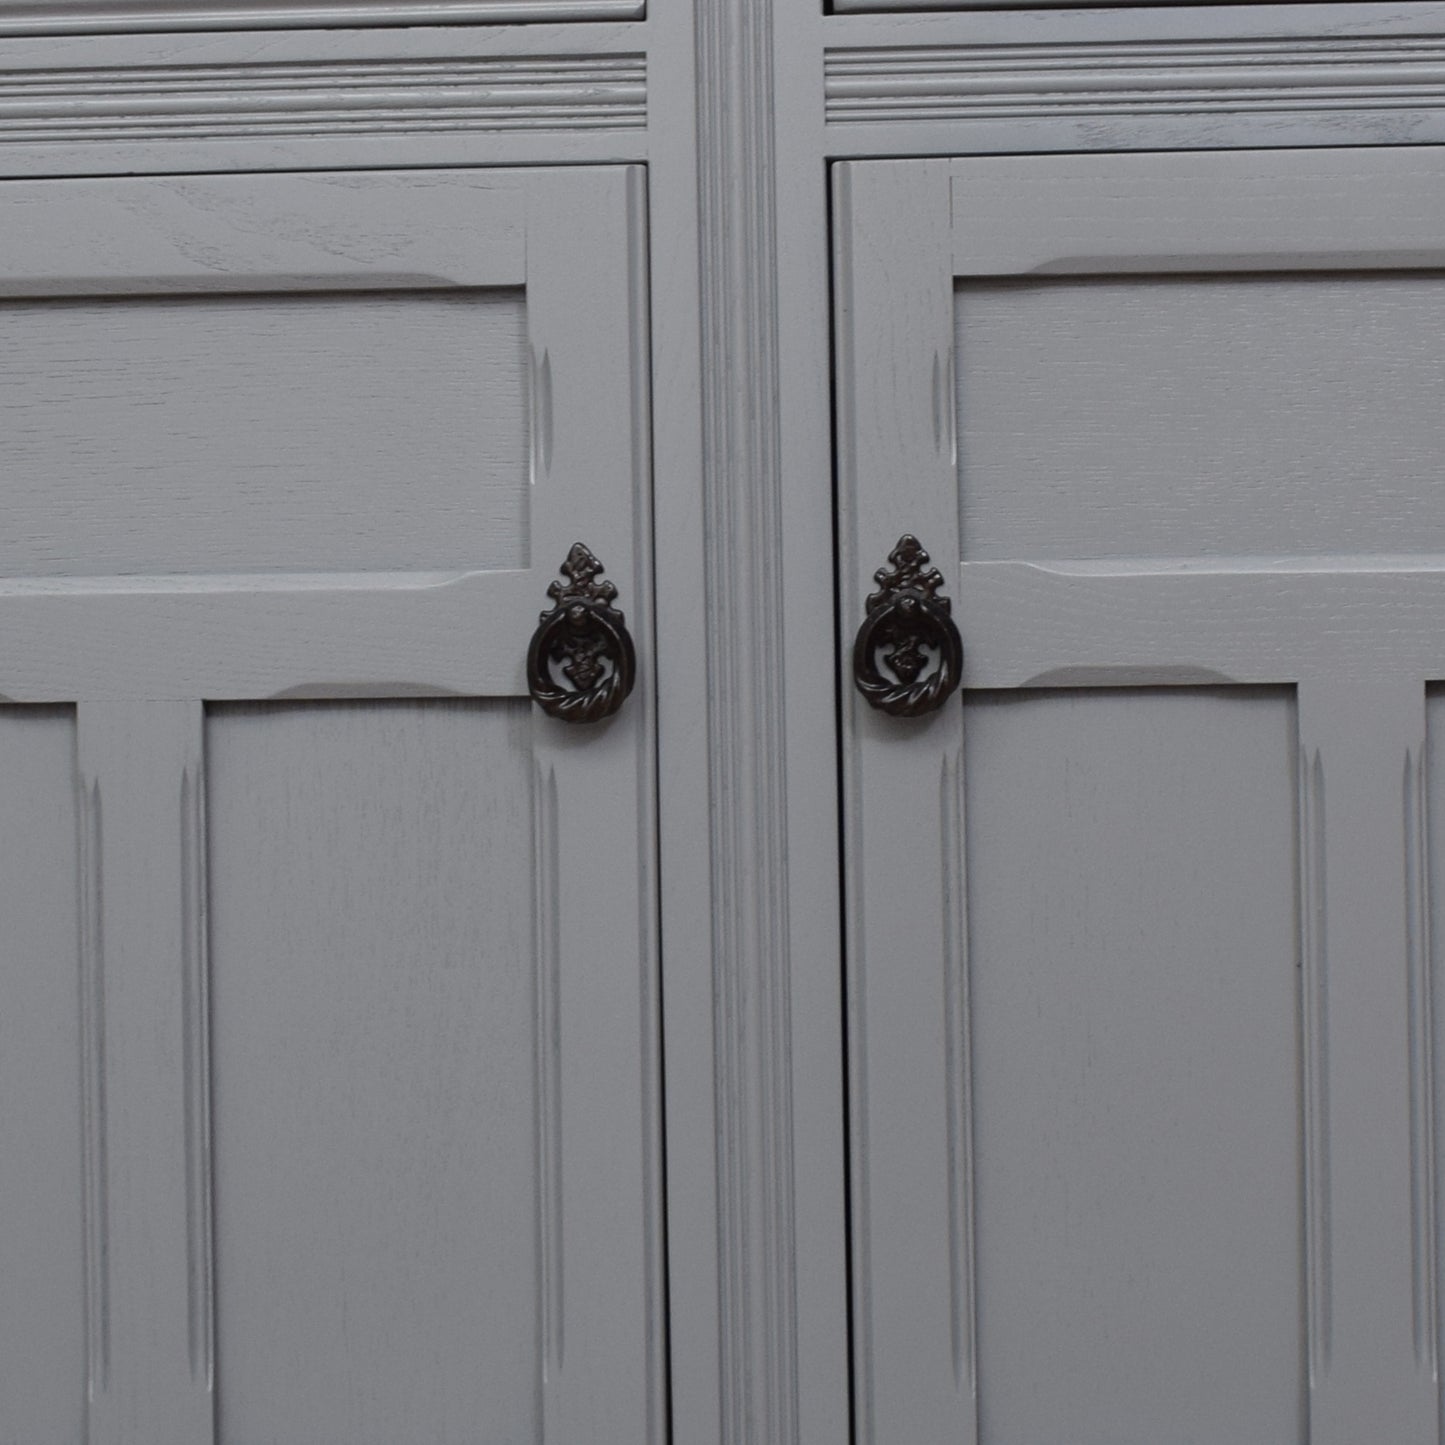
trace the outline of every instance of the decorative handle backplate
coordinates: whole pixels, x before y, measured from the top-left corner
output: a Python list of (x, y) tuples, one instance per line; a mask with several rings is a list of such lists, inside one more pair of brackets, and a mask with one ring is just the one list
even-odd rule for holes
[(547, 590), (555, 605), (542, 613), (528, 651), (527, 676), (530, 695), (546, 713), (565, 722), (596, 722), (615, 713), (633, 688), (636, 667), (634, 646), (621, 611), (611, 605), (618, 593), (614, 583), (595, 581), (605, 568), (584, 544), (578, 542), (573, 545), (560, 569), (567, 581), (553, 580)]
[[(937, 569), (924, 570), (931, 559), (916, 537), (905, 533), (889, 556), (890, 566), (874, 573), (880, 590), (867, 598), (867, 614), (854, 642), (853, 665), (856, 687), (871, 705), (893, 716), (914, 717), (938, 709), (959, 686), (964, 652), (959, 632), (951, 617), (951, 600), (937, 594), (945, 579)], [(891, 679), (879, 668), (880, 657), (894, 675)]]

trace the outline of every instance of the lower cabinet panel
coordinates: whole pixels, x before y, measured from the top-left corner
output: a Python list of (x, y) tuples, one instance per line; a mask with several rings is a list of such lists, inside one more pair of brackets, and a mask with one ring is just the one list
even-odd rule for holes
[(72, 708), (0, 708), (0, 958), (0, 1441), (5, 1445), (70, 1445), (83, 1439), (85, 1400), (85, 1280), (82, 1220), (82, 1057), (76, 896), (75, 725)]
[(218, 1440), (234, 1445), (265, 1441), (381, 1445), (397, 1442), (531, 1441), (539, 1437), (537, 1050), (529, 718), (524, 703), (439, 701), (235, 706), (210, 709), (207, 725), (214, 1135)]
[(965, 693), (961, 712), (909, 728), (863, 716), (850, 819), (854, 935), (850, 964), (855, 1300), (860, 1440), (1028, 1445), (1297, 1445), (1307, 1439), (1305, 1113), (1298, 891), (1297, 713), (1293, 689), (1176, 688)]
[(975, 1118), (979, 1439), (989, 1445), (1160, 1445), (1193, 1441), (1284, 1442), (1304, 1439), (1299, 976), (1296, 966), (1293, 709), (1288, 692), (1113, 692), (970, 696), (965, 707), (966, 851)]

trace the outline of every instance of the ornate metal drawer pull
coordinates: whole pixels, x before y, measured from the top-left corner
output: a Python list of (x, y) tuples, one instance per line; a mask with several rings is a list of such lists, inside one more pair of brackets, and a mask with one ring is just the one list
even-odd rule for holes
[(634, 646), (621, 611), (611, 605), (618, 594), (614, 583), (594, 580), (606, 569), (583, 543), (578, 542), (573, 545), (560, 569), (567, 581), (554, 580), (546, 590), (556, 605), (542, 613), (528, 652), (527, 676), (530, 695), (547, 714), (564, 721), (579, 723), (600, 721), (617, 711), (634, 686), (636, 664)]
[[(959, 632), (951, 617), (951, 600), (937, 594), (945, 579), (937, 569), (923, 570), (931, 559), (914, 535), (904, 534), (888, 558), (892, 566), (874, 573), (880, 590), (867, 598), (867, 615), (857, 635), (853, 655), (854, 678), (858, 690), (871, 705), (893, 716), (915, 717), (939, 708), (959, 685), (964, 655)], [(879, 669), (879, 656), (894, 675), (891, 679)]]

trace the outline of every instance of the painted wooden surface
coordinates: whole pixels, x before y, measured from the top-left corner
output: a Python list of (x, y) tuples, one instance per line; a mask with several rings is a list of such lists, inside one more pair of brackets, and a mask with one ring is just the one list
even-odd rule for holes
[[(1373, 432), (1368, 338), (1445, 242), (1445, 213), (1419, 181), (1434, 155), (1343, 152), (925, 162), (847, 166), (838, 176), (842, 615), (854, 627), (868, 574), (903, 530), (917, 532), (943, 569), (965, 642), (965, 708), (906, 725), (845, 706), (858, 1399), (863, 1439), (1089, 1440), (1438, 1438), (1433, 1182), (1420, 786), (1426, 681), (1445, 668), (1433, 524), (1434, 338), (1393, 328), (1426, 380), (1390, 388), (1388, 432)], [(941, 829), (942, 872), (881, 861), (918, 828)], [(1108, 280), (972, 283), (1032, 271)], [(1181, 684), (1273, 683), (1267, 697)], [(1310, 504), (1291, 496), (1314, 447)], [(1050, 406), (1090, 422), (1051, 432)], [(1163, 314), (1189, 309), (1187, 348)], [(1250, 384), (1266, 328), (1270, 361)], [(1112, 468), (1093, 469), (1106, 432)], [(1346, 309), (1352, 345), (1331, 330)], [(1312, 410), (1334, 388), (1333, 417)]]
[[(956, 1104), (965, 1068), (971, 1073), (974, 1154), (954, 1169), (974, 1181), (980, 1439), (986, 1441), (1300, 1441), (1306, 1438), (1302, 1258), (1299, 1000), (1294, 897), (1295, 720), (1289, 691), (1176, 690), (969, 694), (964, 708), (962, 797), (967, 832), (944, 859), (946, 890), (967, 893), (967, 934), (953, 955), (969, 986), (971, 1031), (963, 1035), (957, 1005), (945, 1015), (947, 1100)], [(902, 952), (877, 990), (891, 989), (911, 1015), (891, 1038), (904, 1047), (946, 986), (956, 1000), (964, 982), (910, 969)], [(928, 1104), (933, 1134), (962, 1149), (959, 1119), (940, 1121), (938, 1080)], [(881, 1150), (901, 1127), (875, 1119), (871, 1134)], [(870, 1015), (872, 1045), (884, 1046), (882, 1002)], [(890, 1322), (896, 1350), (908, 1322)]]
[[(504, 6), (60, 6), (41, 2), (0, 16), (0, 174), (30, 177), (351, 170), (347, 183), (289, 193), (259, 187), (238, 205), (155, 202), (151, 223), (89, 197), (27, 254), (23, 217), (5, 243), (46, 308), (68, 293), (83, 310), (140, 282), (179, 295), (213, 285), (219, 310), (290, 304), (292, 280), (338, 290), (347, 308), (360, 288), (445, 306), (449, 286), (526, 288), (529, 329), (537, 326), (532, 268), (505, 219), (486, 281), (467, 280), (426, 238), (384, 260), (346, 251), (371, 223), (346, 213), (345, 190), (378, 169), (650, 162), (652, 268), (601, 288), (633, 309), (650, 284), (658, 409), (660, 750), (663, 924), (668, 940), (671, 1385), (675, 1438), (698, 1442), (837, 1441), (847, 1429), (836, 825), (831, 579), (824, 157), (1119, 150), (1178, 151), (1444, 140), (1438, 3), (1129, 6), (839, 15), (761, 0), (655, 0), (645, 20), (598, 22), (596, 7)], [(493, 635), (530, 630), (554, 560), (537, 554), (527, 582), (510, 569), (262, 574), (71, 582), (8, 580), (0, 654), (17, 698), (294, 699), (415, 699), (437, 689), (459, 700), (390, 703), (400, 709), (501, 708), (522, 693), (517, 655)], [(978, 685), (1281, 682), (1311, 646), (1327, 668), (1381, 660), (1440, 676), (1429, 559), (1323, 568), (1298, 555), (1281, 567), (1221, 555), (1199, 588), (1154, 558), (1113, 563), (968, 562), (954, 587), (960, 610), (980, 617), (968, 656)], [(946, 529), (958, 498), (946, 481), (949, 287), (945, 258), (941, 296), (912, 312), (941, 362), (914, 395), (895, 391), (909, 421), (883, 438), (926, 480), (918, 510)], [(88, 226), (153, 259), (173, 234), (225, 274), (180, 257), (118, 279), (53, 259)], [(588, 428), (625, 415), (640, 438), (637, 348), (627, 369), (597, 351), (583, 358), (600, 403)], [(844, 514), (844, 614), (893, 537), (853, 542)], [(580, 875), (599, 879), (588, 907), (614, 911), (590, 835), (575, 844)], [(1429, 1355), (1419, 1283), (1430, 1274), (1412, 1264), (1413, 1345)], [(456, 228), (477, 239), (504, 213), (486, 202)], [(645, 592), (647, 526), (638, 524), (629, 581)], [(1367, 167), (1338, 176), (1340, 205), (1367, 194)], [(272, 245), (266, 259), (227, 238), (258, 223)], [(1412, 735), (1410, 694), (1390, 709), (1396, 740)], [(936, 810), (941, 760), (929, 758), (922, 803)], [(1422, 1168), (1411, 1165), (1412, 1235), (1418, 1246)], [(1421, 1155), (1418, 1079), (1411, 1073), (1411, 1146)], [(662, 1342), (655, 1311), (646, 1347), (657, 1379)], [(577, 23), (469, 24), (548, 15)], [(398, 186), (390, 209), (412, 209), (415, 192)]]
[(962, 540), (964, 560), (1091, 559), (1129, 553), (1180, 558), (1356, 553), (1438, 553), (1445, 549), (1445, 498), (1438, 460), (1445, 451), (1445, 286), (1433, 274), (1356, 274), (1058, 280), (963, 284), (957, 292), (955, 342)]
[(76, 771), (79, 797), (80, 1008), (84, 1025), (82, 1069), (86, 1088), (87, 1442), (214, 1440), (213, 1269), (202, 755), (200, 702), (83, 701), (77, 709)]
[(8, 1445), (53, 1440), (69, 1445), (85, 1438), (87, 1254), (83, 1225), (87, 1176), (83, 1138), (82, 1041), (87, 1030), (78, 1006), (77, 803), (73, 709), (0, 709), (0, 790), (7, 815), (25, 826), (5, 829), (0, 846), (0, 905), (8, 922), (0, 955), (0, 1211), (0, 1294), (6, 1302), (0, 1317), (0, 1437)]
[(36, 176), (333, 169), (348, 167), (551, 164), (642, 160), (648, 148), (648, 27), (635, 20), (609, 23), (413, 26), (384, 28), (0, 38), (0, 174)]
[[(633, 170), (343, 175), (304, 181), (71, 182), (15, 196), (8, 289), (26, 316), (63, 315), (43, 336), (92, 368), (55, 364), (20, 379), (54, 446), (13, 427), (9, 478), (74, 457), (69, 482), (99, 481), (83, 459), (107, 450), (110, 486), (130, 504), (103, 526), (107, 494), (33, 511), (0, 601), (12, 637), (0, 691), (74, 701), (75, 715), (45, 710), (13, 747), (34, 754), (36, 857), (71, 904), (0, 977), (59, 1053), (55, 1067), (17, 1089), (19, 1137), (35, 1152), (34, 1090), (64, 1071), (52, 1108), (72, 1094), (71, 1180), (59, 1166), (63, 1128), (13, 1194), (16, 1290), (46, 1297), (36, 1325), (51, 1354), (38, 1388), (0, 1394), (0, 1438), (75, 1440), (80, 1406), (87, 1445), (398, 1438), (653, 1441), (663, 1432), (661, 1239), (647, 408), (642, 176)], [(637, 690), (620, 717), (585, 732), (529, 714), (522, 662), (557, 565), (580, 536), (602, 557), (644, 651)], [(131, 359), (164, 391), (189, 386), (191, 404), (158, 420), (151, 390), (117, 363), (117, 315)], [(415, 304), (379, 369), (376, 310)], [(68, 951), (68, 1010), (36, 961)], [(328, 366), (320, 437), (302, 425), (319, 367)], [(208, 440), (230, 458), (261, 457), (259, 478), (206, 463)], [(59, 603), (48, 648), (20, 613)], [(71, 1281), (55, 1243), (71, 1211)]]
[(558, 1225), (561, 1181), (550, 1158), (539, 1158), (539, 1097), (559, 1040), (537, 1026), (540, 955), (536, 938), (530, 717), (520, 702), (234, 704), (206, 720), (217, 1263), (218, 1439), (389, 1442), (405, 1437), (448, 1442), (541, 1438), (537, 1339), (553, 1302), (538, 1297), (542, 1229)]
[[(423, 557), (435, 569), (526, 567), (528, 559), (526, 303), (521, 290), (482, 290), (0, 303), (0, 323), (14, 343), (0, 377), (8, 470), (6, 538), (0, 544), (0, 575), (28, 576), (404, 570)], [(116, 487), (116, 475), (145, 475), (145, 489)]]
[(0, 35), (34, 35), (148, 31), (163, 32), (275, 27), (385, 25), (395, 26), (455, 23), (613, 19), (643, 14), (641, 0), (417, 0), (308, 0), (221, 0), (221, 4), (194, 0), (5, 0), (0, 9)]
[(1048, 9), (879, 7), (879, 12), (838, 14), (826, 22), (824, 58), (828, 153), (839, 157), (1104, 151), (1167, 151), (1302, 146), (1439, 144), (1445, 137), (1445, 115), (1441, 109), (1441, 6), (1419, 0), (1414, 3), (1053, 7)]
[[(1037, 0), (833, 0), (832, 9), (839, 13), (867, 11), (914, 11), (933, 8), (953, 10), (992, 9), (1024, 9), (1033, 10), (1078, 7), (1098, 8), (1098, 0), (1047, 0), (1047, 7), (1040, 5)], [(1193, 4), (1195, 0), (1111, 0), (1115, 6), (1185, 6)], [(1221, 3), (1245, 3), (1245, 0), (1221, 0)]]

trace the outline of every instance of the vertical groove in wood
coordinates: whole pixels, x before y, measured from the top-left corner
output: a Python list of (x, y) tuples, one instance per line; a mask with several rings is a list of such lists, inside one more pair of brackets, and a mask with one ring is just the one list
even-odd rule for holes
[[(956, 373), (956, 356), (954, 347), (950, 345), (945, 353), (944, 402), (945, 432), (949, 469), (956, 472), (958, 464), (958, 413), (956, 403), (957, 390)], [(960, 488), (960, 501), (963, 494)]]
[(1307, 1319), (1310, 1383), (1317, 1387), (1329, 1372), (1331, 1337), (1331, 1275), (1328, 1058), (1326, 1044), (1328, 1025), (1328, 956), (1326, 930), (1325, 783), (1321, 754), (1317, 748), (1311, 757), (1302, 749), (1300, 778), (1301, 914), (1303, 991), (1304, 1112), (1308, 1315)]
[(544, 1383), (564, 1367), (564, 1323), (560, 975), (560, 908), (558, 802), (555, 768), (547, 766), (534, 775), (534, 798), (537, 1027), (536, 1056), (540, 1250), (539, 1255), (539, 1313), (543, 1338), (542, 1367)]
[(1413, 1335), (1416, 1366), (1433, 1377), (1437, 1370), (1433, 1095), (1434, 1083), (1432, 990), (1430, 975), (1429, 848), (1426, 751), (1423, 746), (1417, 755), (1407, 748), (1403, 783), (1406, 908), (1410, 1148), (1410, 1174)]
[(209, 972), (206, 887), (204, 784), (200, 765), (182, 769), (180, 796), (180, 834), (182, 927), (183, 1090), (185, 1145), (189, 1357), (192, 1378), (210, 1392), (214, 1378), (213, 1309), (214, 1255), (212, 1233), (210, 1060), (209, 1055)]
[(781, 509), (775, 207), (776, 163), (772, 130), (773, 20), (771, 0), (698, 0), (696, 16), (705, 562), (715, 1018), (722, 1440), (787, 1445), (798, 1433), (789, 967), (783, 706)]
[(552, 374), (549, 348), (544, 348), (538, 371), (538, 405), (537, 426), (543, 473), (547, 474), (551, 472), (554, 437), (553, 428), (553, 407)]
[(932, 414), (933, 436), (935, 449), (941, 452), (943, 448), (943, 412), (944, 404), (943, 362), (941, 355), (935, 351), (932, 374)]
[(109, 1226), (108, 1213), (104, 966), (102, 926), (103, 888), (101, 838), (101, 797), (99, 780), (82, 776), (78, 788), (80, 927), (80, 1005), (82, 1050), (84, 1262), (86, 1328), (87, 1400), (92, 1401), (107, 1388), (109, 1375)]
[(855, 1387), (859, 1445), (872, 1445), (876, 1441), (874, 1315), (872, 1259), (870, 1132), (868, 1102), (868, 1054), (864, 936), (866, 895), (858, 875), (864, 855), (861, 792), (861, 750), (856, 727), (847, 734), (849, 788), (846, 807), (848, 890), (852, 947), (849, 951), (848, 1012), (850, 1120), (853, 1154), (851, 1162), (852, 1250), (855, 1262), (853, 1335), (857, 1363)]
[(957, 757), (944, 756), (940, 784), (941, 819), (940, 840), (943, 912), (945, 1048), (949, 1208), (950, 1318), (954, 1383), (972, 1395), (975, 1389), (975, 1305), (973, 1217), (973, 1157), (969, 977), (963, 838), (962, 768)]

